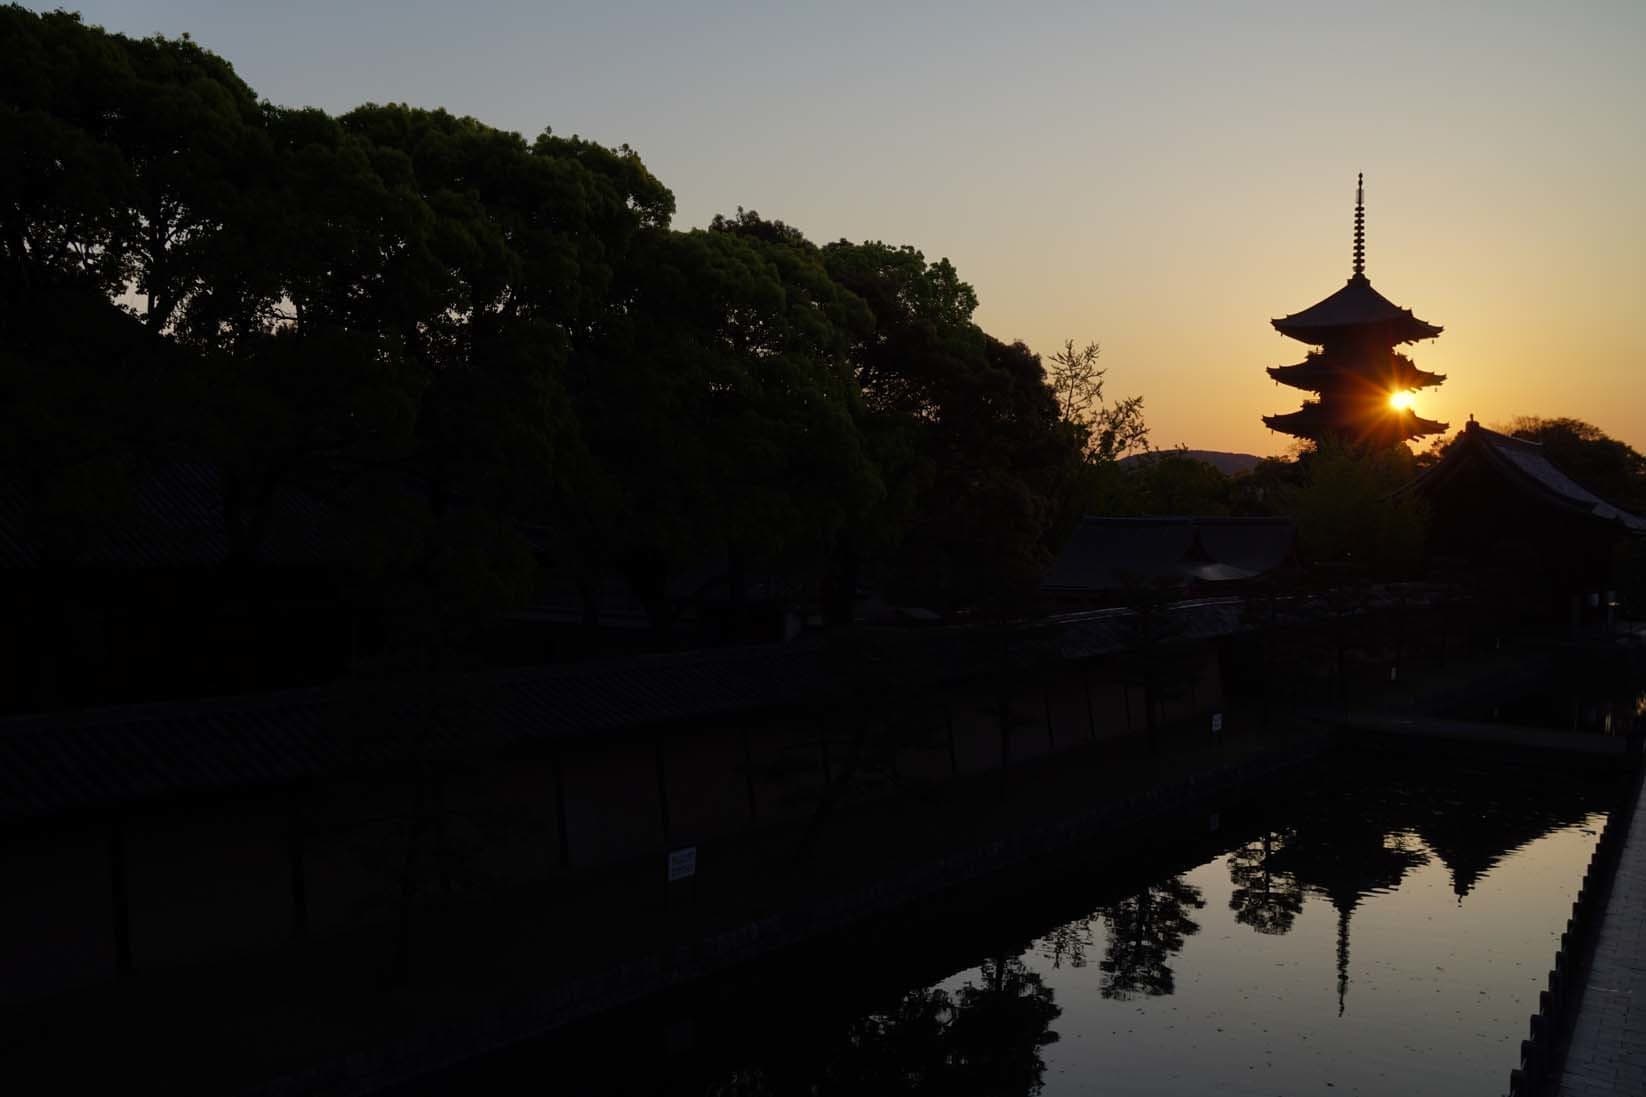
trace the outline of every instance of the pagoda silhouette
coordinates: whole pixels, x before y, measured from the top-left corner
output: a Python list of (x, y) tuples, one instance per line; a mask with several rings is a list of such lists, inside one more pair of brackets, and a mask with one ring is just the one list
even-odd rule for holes
[(1449, 425), (1417, 416), (1409, 407), (1411, 392), (1442, 383), (1446, 376), (1418, 369), (1409, 358), (1393, 349), (1402, 344), (1438, 336), (1444, 329), (1416, 318), (1410, 310), (1398, 307), (1376, 291), (1365, 275), (1363, 174), (1357, 178), (1352, 275), (1345, 286), (1313, 306), (1271, 322), (1277, 331), (1314, 348), (1302, 363), (1268, 368), (1268, 374), (1277, 382), (1317, 394), (1296, 412), (1262, 417), (1267, 427), (1318, 443), (1331, 440), (1350, 445), (1389, 445), (1416, 437), (1444, 432)]

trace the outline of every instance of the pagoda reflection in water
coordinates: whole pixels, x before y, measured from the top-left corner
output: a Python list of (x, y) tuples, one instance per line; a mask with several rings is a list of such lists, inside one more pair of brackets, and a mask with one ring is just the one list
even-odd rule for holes
[(1339, 1014), (1345, 1012), (1349, 981), (1352, 915), (1369, 896), (1398, 890), (1408, 873), (1436, 858), (1445, 869), (1459, 905), (1490, 871), (1512, 853), (1557, 830), (1579, 824), (1608, 806), (1610, 795), (1604, 782), (1549, 780), (1536, 768), (1455, 769), (1440, 775), (1419, 769), (1385, 785), (1376, 767), (1369, 767), (1370, 776), (1335, 789), (1307, 793), (1276, 827), (1229, 853), (1227, 862), (1232, 886), (1231, 905), (1238, 922), (1263, 933), (1288, 933), (1302, 909), (1304, 892), (1326, 899), (1337, 913), (1336, 961)]

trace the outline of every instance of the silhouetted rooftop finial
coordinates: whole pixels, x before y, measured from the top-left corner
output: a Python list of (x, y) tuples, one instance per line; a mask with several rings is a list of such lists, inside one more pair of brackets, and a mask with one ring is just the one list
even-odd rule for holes
[(1353, 277), (1364, 278), (1364, 226), (1363, 173), (1359, 173), (1357, 179), (1353, 257)]

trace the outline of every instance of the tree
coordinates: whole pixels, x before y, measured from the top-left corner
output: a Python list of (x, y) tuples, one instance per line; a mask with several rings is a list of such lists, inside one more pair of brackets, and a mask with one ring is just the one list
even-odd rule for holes
[(1139, 513), (1151, 515), (1219, 515), (1229, 513), (1232, 487), (1230, 479), (1210, 463), (1188, 456), (1181, 448), (1176, 451), (1157, 451), (1129, 461), (1127, 471), (1135, 483)]
[(623, 565), (638, 590), (659, 608), (670, 571), (715, 559), (726, 561), (734, 576), (755, 565), (777, 565), (801, 575), (819, 575), (845, 529), (873, 506), (883, 490), (859, 431), (857, 398), (846, 363), (849, 330), (867, 322), (861, 304), (830, 281), (814, 252), (723, 228), (687, 233), (652, 231), (640, 236), (616, 287), (627, 307), (574, 353), (572, 384), (585, 439), (616, 508), (591, 526), (590, 537)]
[(1413, 458), (1404, 445), (1366, 451), (1325, 444), (1302, 460), (1303, 483), (1286, 496), (1281, 507), (1296, 519), (1300, 551), (1311, 562), (1349, 566), (1364, 575), (1403, 575), (1415, 567), (1421, 556), (1427, 516), (1422, 503), (1409, 493), (1398, 493), (1414, 478)]
[(95, 288), (71, 274), (66, 285), (54, 271), (37, 269), (26, 284), (18, 271), (0, 271), (0, 291), (8, 307), (0, 309), (0, 463), (4, 463), (6, 503), (18, 510), (39, 563), (47, 568), (75, 564), (92, 542), (118, 528), (132, 500), (131, 486), (144, 458), (169, 447), (168, 403), (180, 393), (175, 378), (186, 361), (169, 344), (108, 304)]
[(1082, 433), (1084, 454), (1088, 461), (1114, 461), (1132, 452), (1147, 450), (1149, 430), (1143, 417), (1143, 399), (1140, 395), (1125, 398), (1110, 406), (1104, 401), (1104, 380), (1107, 371), (1097, 366), (1101, 346), (1094, 341), (1078, 349), (1072, 339), (1066, 341), (1062, 350), (1054, 353), (1047, 371), (1049, 384), (1057, 400), (1063, 419)]
[(1058, 519), (1058, 492), (1079, 451), (1078, 439), (1063, 422), (1038, 356), (1021, 343), (1007, 344), (989, 337), (973, 323), (977, 295), (946, 259), (931, 264), (914, 248), (841, 241), (821, 249), (830, 277), (867, 304), (873, 325), (855, 335), (848, 354), (865, 406), (865, 437), (889, 490), (885, 502), (856, 528), (849, 544), (880, 557), (880, 578), (892, 597), (948, 609), (992, 607), (995, 612), (1020, 612), (1028, 604), (1049, 555), (1047, 545)]
[[(227, 62), (189, 40), (112, 35), (63, 13), (37, 15), (11, 4), (0, 10), (0, 250), (8, 294), (75, 292), (107, 340), (63, 341), (79, 360), (54, 375), (33, 350), (14, 349), (4, 367), (18, 407), (69, 409), (85, 391), (124, 392), (89, 355), (150, 362), (132, 405), (82, 418), (81, 442), (105, 436), (115, 457), (42, 450), (29, 460), (75, 470), (86, 499), (116, 497), (115, 464), (159, 457), (209, 465), (223, 492), (224, 530), (248, 597), (278, 500), (298, 490), (355, 518), (349, 583), (403, 624), (410, 649), (462, 634), (530, 589), (533, 551), (587, 581), (603, 567), (620, 567), (664, 620), (672, 577), (721, 559), (732, 591), (757, 567), (826, 593), (832, 620), (846, 619), (862, 578), (899, 600), (1004, 616), (1028, 611), (1084, 445), (1112, 455), (1142, 441), (1120, 405), (1102, 410), (1086, 432), (1064, 421), (1040, 360), (1026, 345), (993, 339), (975, 324), (976, 294), (948, 261), (880, 243), (812, 245), (798, 229), (742, 209), (701, 232), (672, 232), (673, 197), (633, 151), (543, 132), (533, 139), (439, 110), (370, 103), (339, 116), (263, 103)], [(119, 309), (131, 312), (146, 330), (103, 322)]]

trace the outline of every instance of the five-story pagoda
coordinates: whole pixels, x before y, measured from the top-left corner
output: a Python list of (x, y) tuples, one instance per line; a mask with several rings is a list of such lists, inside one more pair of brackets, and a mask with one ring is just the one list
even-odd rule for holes
[(1311, 307), (1271, 322), (1280, 333), (1316, 348), (1299, 364), (1269, 368), (1267, 372), (1278, 382), (1318, 394), (1295, 412), (1263, 417), (1265, 426), (1313, 441), (1335, 440), (1351, 444), (1387, 445), (1447, 430), (1447, 424), (1418, 417), (1410, 408), (1412, 392), (1444, 381), (1446, 376), (1418, 369), (1409, 358), (1393, 349), (1399, 345), (1440, 335), (1443, 328), (1416, 318), (1409, 309), (1401, 309), (1373, 289), (1365, 274), (1363, 175), (1357, 181), (1352, 275), (1344, 287)]

